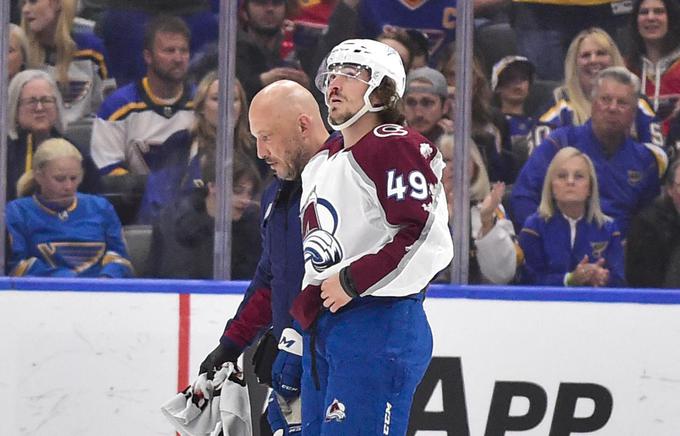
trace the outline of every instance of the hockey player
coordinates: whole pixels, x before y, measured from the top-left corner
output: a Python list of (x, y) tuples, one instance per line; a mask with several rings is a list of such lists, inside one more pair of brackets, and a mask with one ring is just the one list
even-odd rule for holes
[(413, 395), (431, 359), (432, 335), (423, 307), (424, 292), (430, 280), (452, 260), (453, 248), (448, 226), (446, 199), (440, 178), (444, 164), (440, 153), (425, 137), (399, 125), (403, 117), (397, 106), (405, 88), (405, 73), (398, 52), (375, 40), (346, 40), (332, 49), (317, 77), (317, 87), (325, 94), (329, 124), (343, 135), (331, 137), (320, 151), (312, 157), (302, 173), (303, 188), (301, 210), (305, 272), (302, 291), (290, 311), (304, 330), (302, 397), (303, 435), (406, 434)]
[(540, 201), (541, 189), (548, 165), (560, 148), (567, 146), (575, 147), (590, 157), (596, 168), (602, 211), (615, 220), (624, 237), (631, 217), (634, 213), (653, 201), (660, 191), (660, 178), (664, 175), (667, 164), (667, 156), (660, 147), (649, 144), (642, 144), (630, 138), (630, 130), (635, 118), (636, 104), (640, 87), (640, 80), (624, 67), (610, 67), (599, 72), (595, 80), (591, 119), (581, 126), (572, 126), (556, 130), (532, 153), (523, 168), (512, 190), (511, 203), (515, 228), (521, 228), (527, 217), (536, 212)]

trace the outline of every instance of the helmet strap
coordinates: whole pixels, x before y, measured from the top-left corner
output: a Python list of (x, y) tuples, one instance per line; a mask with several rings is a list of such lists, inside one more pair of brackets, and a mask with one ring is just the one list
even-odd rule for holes
[[(371, 85), (366, 91), (364, 95), (364, 105), (350, 118), (344, 122), (340, 124), (334, 124), (331, 120), (329, 114), (328, 119), (329, 124), (335, 131), (339, 131), (347, 128), (354, 124), (361, 116), (368, 112), (379, 112), (385, 109), (387, 107), (384, 105), (378, 107), (374, 107), (370, 101), (369, 96), (377, 86)], [(327, 99), (325, 98), (327, 106), (329, 106)]]

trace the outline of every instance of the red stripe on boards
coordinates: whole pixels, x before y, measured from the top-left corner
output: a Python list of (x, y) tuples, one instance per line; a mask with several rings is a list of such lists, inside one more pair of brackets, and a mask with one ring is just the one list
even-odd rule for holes
[(190, 325), (190, 294), (179, 294), (179, 305), (178, 358), (178, 369), (177, 386), (178, 392), (183, 391), (189, 384), (189, 379)]

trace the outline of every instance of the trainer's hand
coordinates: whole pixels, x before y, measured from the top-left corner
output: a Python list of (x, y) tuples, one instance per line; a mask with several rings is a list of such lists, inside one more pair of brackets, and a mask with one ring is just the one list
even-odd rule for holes
[(237, 351), (228, 349), (221, 342), (203, 361), (200, 366), (199, 374), (207, 373), (212, 370), (221, 367), (222, 363), (229, 361), (236, 363), (240, 354)]
[(345, 292), (340, 282), (339, 274), (334, 274), (323, 282), (321, 285), (321, 293), (320, 295), (323, 300), (323, 305), (334, 313), (351, 301), (352, 298)]

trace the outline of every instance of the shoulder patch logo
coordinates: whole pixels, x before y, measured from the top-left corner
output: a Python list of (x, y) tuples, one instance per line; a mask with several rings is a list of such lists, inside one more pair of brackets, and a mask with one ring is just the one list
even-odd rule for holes
[(631, 186), (635, 186), (641, 181), (642, 177), (642, 176), (641, 172), (637, 171), (629, 170), (628, 173), (628, 184)]
[(432, 155), (433, 151), (433, 149), (431, 145), (427, 143), (421, 143), (420, 146), (420, 152), (422, 156), (426, 159), (427, 159)]
[(339, 223), (339, 216), (332, 204), (327, 200), (318, 198), (313, 190), (302, 209), (302, 214), (301, 218), (302, 224), (303, 250), (305, 263), (310, 262), (315, 271), (321, 272), (341, 261), (343, 257), (343, 251), (339, 242), (334, 236)]
[(340, 422), (344, 420), (346, 416), (345, 409), (346, 411), (344, 404), (338, 401), (338, 399), (334, 399), (330, 406), (326, 409), (325, 422), (335, 421)]
[(592, 252), (595, 259), (598, 259), (602, 257), (604, 253), (608, 246), (608, 241), (597, 241), (595, 242), (590, 242)]

